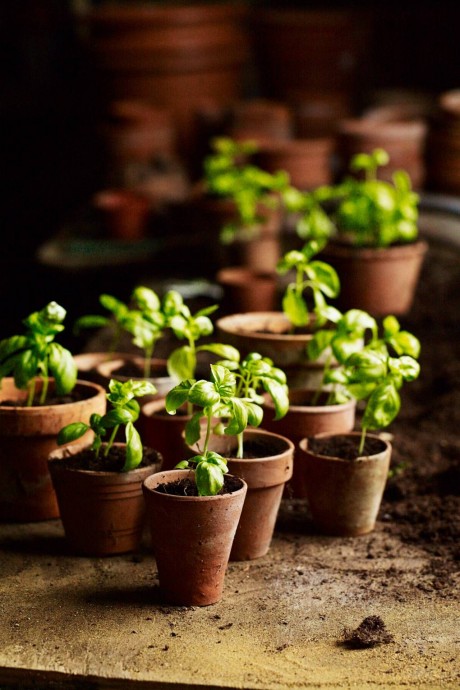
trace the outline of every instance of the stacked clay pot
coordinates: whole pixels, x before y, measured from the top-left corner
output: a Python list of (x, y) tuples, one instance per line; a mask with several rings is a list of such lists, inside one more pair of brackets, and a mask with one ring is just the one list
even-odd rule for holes
[(456, 195), (460, 193), (460, 90), (452, 90), (442, 94), (439, 98), (437, 115), (431, 120), (427, 144), (427, 166), (428, 186), (435, 190)]

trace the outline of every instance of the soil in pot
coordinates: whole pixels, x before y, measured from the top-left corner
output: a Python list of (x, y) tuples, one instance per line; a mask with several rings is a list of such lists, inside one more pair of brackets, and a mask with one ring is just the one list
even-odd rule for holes
[[(225, 574), (234, 537), (247, 491), (247, 484), (239, 478), (239, 490), (215, 496), (198, 496), (170, 494), (157, 491), (157, 486), (189, 480), (194, 484), (194, 472), (186, 470), (173, 470), (154, 474), (145, 481), (143, 487), (149, 519), (152, 543), (157, 564), (161, 592), (169, 603), (185, 606), (205, 606), (218, 602), (222, 597)], [(231, 478), (227, 474), (224, 481), (228, 484)]]
[[(299, 457), (305, 476), (308, 501), (315, 525), (323, 533), (340, 536), (356, 536), (369, 533), (374, 529), (388, 475), (392, 445), (375, 435), (367, 434), (364, 452), (359, 453), (360, 433), (352, 432), (348, 434), (320, 434), (312, 439), (304, 438), (299, 445), (300, 452)], [(316, 449), (311, 448), (311, 444), (316, 445)]]
[[(155, 488), (156, 492), (178, 496), (199, 496), (197, 485), (191, 478), (186, 478), (160, 484)], [(224, 485), (220, 491), (215, 495), (223, 495), (232, 493), (240, 489), (242, 485), (241, 479), (230, 475), (224, 476)]]
[(156, 450), (144, 448), (144, 456), (140, 465), (136, 469), (125, 472), (121, 471), (125, 461), (125, 444), (114, 443), (107, 457), (100, 453), (99, 458), (84, 444), (64, 447), (52, 453), (49, 460), (49, 468), (58, 500), (61, 517), (67, 541), (73, 552), (84, 555), (101, 556), (132, 552), (138, 549), (142, 538), (145, 520), (145, 507), (142, 491), (142, 483), (150, 475), (158, 471), (162, 458)]

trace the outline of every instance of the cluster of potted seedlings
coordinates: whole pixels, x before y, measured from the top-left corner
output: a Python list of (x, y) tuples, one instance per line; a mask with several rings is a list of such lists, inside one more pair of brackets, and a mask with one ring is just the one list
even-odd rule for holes
[[(100, 300), (111, 316), (83, 316), (78, 327), (112, 325), (115, 333), (127, 332), (144, 354), (130, 363), (143, 368), (125, 373), (115, 337), (112, 352), (98, 353), (98, 383), (85, 381), (92, 373), (78, 375), (79, 359), (55, 341), (64, 328), (65, 310), (54, 302), (24, 319), (24, 333), (0, 340), (0, 519), (28, 521), (61, 517), (69, 546), (77, 553), (96, 556), (128, 552), (138, 548), (147, 514), (162, 593), (169, 602), (182, 605), (209, 605), (221, 599), (228, 560), (249, 560), (267, 554), (286, 482), (291, 480), (294, 496), (306, 496), (316, 528), (326, 534), (356, 536), (373, 530), (389, 469), (391, 445), (374, 432), (388, 426), (400, 411), (400, 388), (419, 376), (419, 339), (401, 328), (396, 316), (387, 312), (379, 325), (374, 314), (355, 306), (342, 311), (327, 301), (339, 297), (342, 280), (332, 265), (322, 260), (332, 222), (320, 202), (330, 202), (323, 189), (306, 197), (287, 185), (278, 185), (278, 196), (300, 214), (306, 245), (285, 253), (277, 268), (288, 277), (280, 312), (236, 314), (217, 319), (218, 342), (212, 342), (214, 305), (192, 314), (179, 293), (171, 289), (161, 300), (151, 288), (136, 287), (129, 306), (106, 294)], [(351, 236), (353, 218), (370, 218), (375, 225), (379, 204), (384, 238), (373, 224), (372, 235), (383, 248), (397, 237), (416, 240), (415, 200), (405, 177), (399, 175), (391, 192), (375, 178), (378, 154), (358, 160), (367, 177), (340, 188), (339, 208), (334, 209)], [(155, 343), (167, 332), (179, 340), (166, 361), (153, 359)], [(365, 209), (357, 188), (367, 183), (369, 205)], [(203, 377), (197, 376), (200, 356), (206, 357)], [(369, 238), (361, 224), (361, 244), (367, 247)], [(359, 409), (360, 431), (355, 431), (355, 409)], [(387, 214), (393, 202), (391, 224)]]

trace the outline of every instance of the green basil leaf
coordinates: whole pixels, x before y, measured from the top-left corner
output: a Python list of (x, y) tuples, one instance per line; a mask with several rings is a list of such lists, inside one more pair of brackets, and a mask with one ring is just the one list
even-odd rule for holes
[(358, 309), (351, 309), (344, 314), (341, 323), (347, 332), (356, 332), (362, 335), (366, 330), (370, 330), (374, 333), (377, 333), (377, 323), (375, 319), (366, 312)]
[(289, 403), (288, 390), (287, 386), (270, 379), (264, 379), (263, 384), (266, 391), (272, 400), (275, 410), (275, 421), (285, 416), (289, 408)]
[(382, 324), (385, 338), (393, 336), (399, 332), (400, 326), (399, 322), (395, 316), (389, 315), (383, 319)]
[(100, 303), (103, 307), (109, 311), (114, 314), (117, 320), (124, 317), (128, 311), (128, 307), (124, 303), (112, 296), (107, 294), (101, 294), (99, 298)]
[(195, 479), (198, 490), (199, 496), (209, 496), (216, 495), (221, 489), (224, 483), (224, 475), (220, 466), (205, 460), (197, 464), (195, 472)]
[(132, 423), (128, 422), (125, 427), (126, 447), (126, 453), (125, 462), (121, 471), (127, 471), (132, 470), (138, 467), (142, 461), (143, 455), (143, 448), (141, 439), (139, 433)]
[(246, 404), (248, 424), (253, 427), (258, 427), (262, 423), (263, 417), (264, 412), (262, 407), (254, 401), (244, 403)]
[(389, 368), (392, 373), (398, 374), (406, 381), (413, 381), (419, 376), (420, 370), (420, 365), (416, 360), (409, 356), (402, 356), (399, 358), (389, 358)]
[(220, 396), (213, 382), (203, 380), (199, 380), (193, 384), (188, 393), (188, 400), (192, 403), (204, 407), (209, 407), (216, 404), (220, 401)]
[(326, 263), (321, 261), (312, 261), (308, 266), (306, 271), (310, 278), (314, 280), (321, 291), (328, 297), (332, 298), (337, 297), (340, 291), (340, 281), (337, 273), (333, 267)]
[(225, 367), (217, 364), (210, 366), (211, 370), (211, 378), (215, 385), (215, 388), (221, 398), (228, 398), (234, 395), (236, 388), (236, 379), (234, 374)]
[(338, 362), (344, 364), (351, 355), (362, 350), (364, 344), (362, 336), (358, 334), (354, 335), (351, 334), (342, 336), (338, 335), (332, 340), (332, 350)]
[(197, 348), (197, 351), (206, 351), (215, 354), (220, 357), (226, 360), (238, 363), (240, 360), (240, 354), (238, 350), (234, 347), (230, 345), (219, 343), (211, 343), (213, 344), (202, 345)]
[(407, 331), (400, 331), (388, 339), (388, 343), (398, 355), (408, 355), (416, 359), (420, 356), (421, 345), (419, 339)]
[(163, 299), (163, 304), (162, 308), (164, 312), (167, 316), (171, 316), (175, 314), (180, 314), (184, 306), (183, 297), (178, 291), (174, 290), (168, 290)]
[(334, 336), (334, 331), (328, 330), (319, 330), (313, 335), (312, 339), (308, 342), (307, 347), (307, 354), (309, 359), (313, 361), (317, 360), (325, 350), (329, 347)]
[(172, 352), (167, 361), (167, 367), (169, 375), (181, 380), (194, 378), (196, 367), (196, 356), (194, 350), (189, 345), (185, 345), (182, 347), (178, 348)]
[(82, 422), (76, 422), (68, 425), (62, 428), (59, 432), (57, 438), (57, 444), (60, 446), (74, 441), (82, 437), (86, 432), (90, 430), (90, 426)]
[(201, 435), (201, 423), (202, 413), (195, 413), (187, 423), (185, 429), (185, 440), (188, 446), (192, 446), (200, 441)]
[(158, 295), (151, 289), (143, 286), (139, 286), (134, 289), (131, 298), (138, 306), (142, 311), (155, 312), (160, 311), (161, 304)]
[(347, 366), (353, 368), (352, 378), (352, 382), (365, 382), (370, 380), (374, 381), (383, 379), (386, 375), (387, 371), (387, 367), (385, 359), (380, 356), (377, 352), (367, 350), (355, 353), (350, 356), (346, 362)]
[(376, 430), (388, 426), (398, 414), (400, 407), (400, 398), (395, 386), (391, 383), (385, 383), (378, 386), (370, 396), (363, 415), (362, 424), (363, 427), (370, 430)]
[(309, 316), (306, 303), (302, 296), (296, 293), (294, 286), (290, 285), (287, 288), (282, 301), (282, 306), (283, 310), (293, 325), (299, 327), (306, 326), (309, 322)]
[(106, 317), (97, 315), (86, 315), (79, 318), (75, 321), (74, 328), (74, 333), (79, 333), (81, 329), (92, 328), (102, 328), (107, 326), (112, 323), (110, 319)]
[(165, 407), (168, 413), (174, 414), (178, 408), (188, 401), (190, 389), (194, 385), (195, 381), (193, 380), (184, 380), (168, 392), (165, 401)]
[(27, 348), (29, 341), (25, 336), (12, 336), (12, 337), (5, 339), (0, 342), (0, 362), (15, 353)]
[(25, 388), (30, 381), (37, 375), (40, 363), (35, 352), (31, 350), (27, 350), (18, 354), (14, 370), (14, 378), (16, 386), (21, 389)]
[(214, 451), (208, 451), (206, 455), (206, 459), (207, 461), (216, 465), (220, 467), (223, 473), (228, 473), (227, 460), (223, 456), (218, 453)]
[(231, 398), (230, 402), (231, 417), (228, 425), (225, 430), (225, 434), (230, 435), (238, 435), (246, 429), (248, 422), (248, 410), (244, 401), (238, 398)]
[(53, 342), (49, 347), (49, 371), (55, 377), (56, 391), (58, 395), (64, 395), (68, 393), (74, 388), (77, 378), (77, 366), (70, 351), (58, 344)]
[(110, 429), (116, 427), (114, 426), (123, 425), (129, 423), (133, 421), (133, 415), (131, 411), (127, 409), (121, 408), (116, 408), (111, 410), (104, 415), (100, 421), (100, 424), (106, 429)]

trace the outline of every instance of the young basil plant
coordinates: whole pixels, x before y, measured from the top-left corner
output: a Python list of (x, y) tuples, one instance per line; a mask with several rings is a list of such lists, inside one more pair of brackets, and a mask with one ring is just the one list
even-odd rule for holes
[(329, 321), (334, 322), (340, 318), (340, 312), (335, 308), (327, 304), (326, 297), (331, 298), (337, 297), (340, 291), (340, 283), (337, 273), (329, 264), (318, 260), (312, 261), (313, 257), (324, 248), (324, 241), (311, 240), (300, 250), (292, 250), (286, 253), (278, 263), (277, 270), (281, 275), (293, 270), (295, 271), (295, 281), (288, 284), (282, 302), (284, 312), (294, 327), (300, 327), (307, 326), (310, 322), (310, 314), (305, 295), (307, 291), (311, 294), (314, 306), (313, 311), (315, 315), (315, 327), (320, 327)]
[(192, 315), (188, 306), (184, 303), (181, 294), (171, 290), (167, 296), (174, 298), (175, 306), (174, 312), (168, 320), (168, 325), (179, 340), (185, 340), (186, 344), (175, 349), (168, 358), (167, 362), (168, 372), (179, 380), (194, 379), (197, 365), (197, 353), (202, 352), (209, 352), (227, 360), (233, 360), (240, 357), (238, 351), (230, 345), (218, 343), (209, 343), (202, 345), (197, 344), (200, 338), (206, 337), (212, 334), (214, 329), (213, 323), (209, 317), (219, 306), (213, 305), (202, 309)]
[(416, 359), (408, 355), (402, 355), (398, 357), (392, 357), (382, 349), (375, 350), (371, 346), (349, 356), (343, 369), (331, 370), (328, 377), (331, 382), (339, 383), (346, 388), (353, 397), (366, 402), (361, 424), (362, 430), (359, 454), (363, 452), (367, 430), (376, 430), (387, 427), (396, 417), (400, 409), (401, 402), (399, 392), (404, 382), (414, 381), (419, 376), (420, 366)]
[[(79, 439), (87, 432), (91, 430), (94, 434), (94, 438), (91, 448), (98, 458), (102, 447), (103, 456), (107, 457), (114, 442), (118, 431), (121, 426), (125, 426), (126, 452), (125, 462), (122, 469), (123, 472), (135, 469), (141, 463), (143, 455), (143, 447), (139, 433), (134, 425), (139, 416), (140, 408), (139, 404), (135, 398), (157, 393), (155, 387), (150, 381), (136, 381), (130, 380), (123, 383), (112, 379), (109, 384), (109, 392), (106, 397), (113, 408), (104, 415), (93, 413), (90, 418), (89, 424), (82, 422), (71, 423), (60, 430), (57, 439), (58, 445), (66, 444)], [(108, 441), (104, 444), (103, 440), (109, 430), (111, 432)]]
[(53, 300), (41, 310), (31, 314), (22, 322), (25, 327), (25, 335), (16, 335), (5, 339), (0, 342), (0, 383), (4, 376), (13, 375), (16, 387), (20, 389), (28, 389), (27, 406), (31, 406), (34, 400), (37, 377), (41, 377), (43, 382), (39, 402), (40, 406), (45, 403), (49, 386), (49, 378), (54, 376), (56, 393), (61, 396), (68, 393), (74, 388), (77, 377), (77, 368), (70, 351), (54, 341), (56, 335), (64, 330), (63, 322), (67, 311)]

